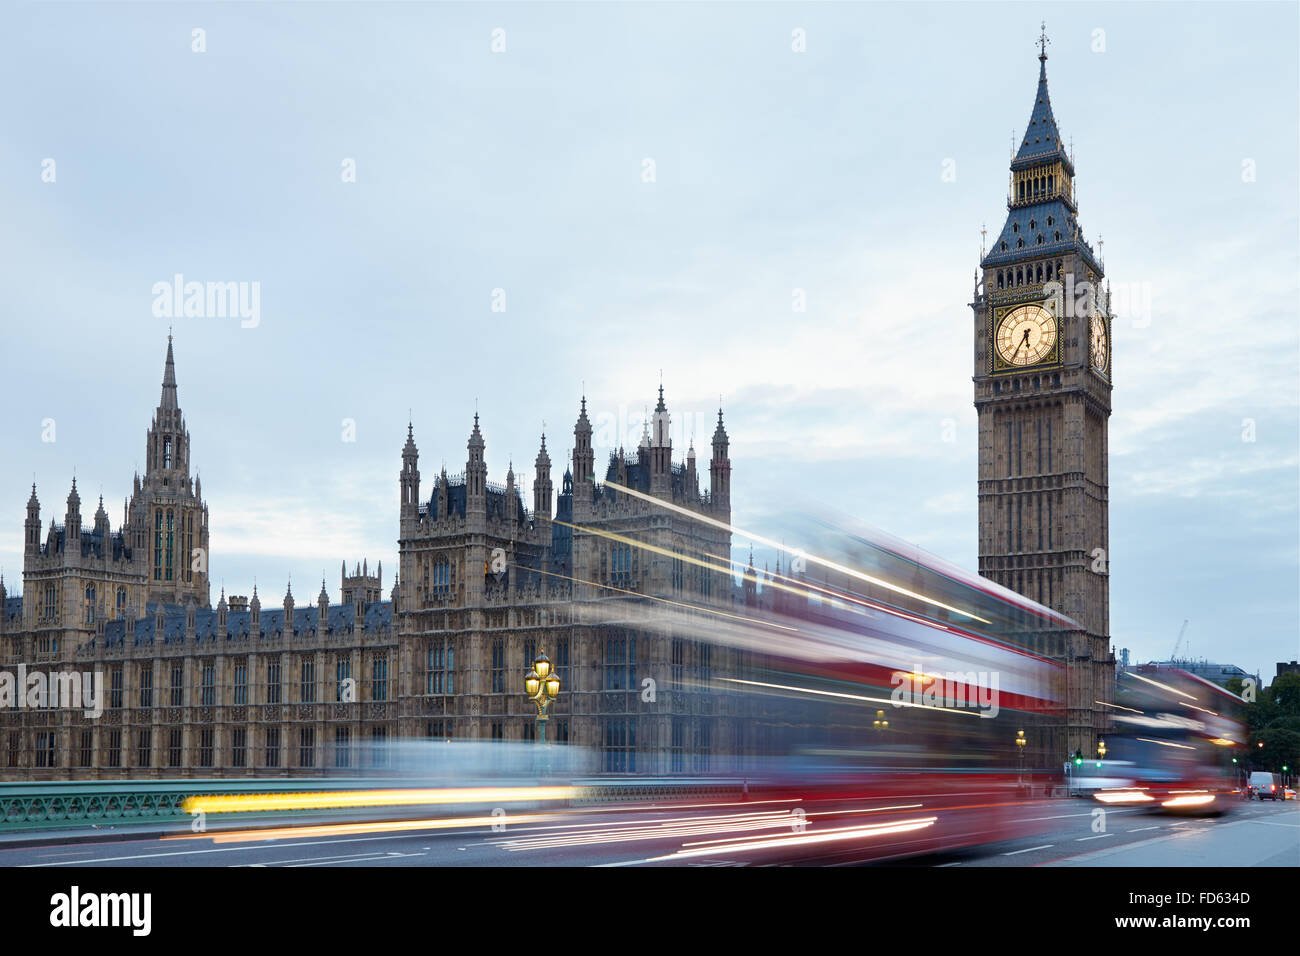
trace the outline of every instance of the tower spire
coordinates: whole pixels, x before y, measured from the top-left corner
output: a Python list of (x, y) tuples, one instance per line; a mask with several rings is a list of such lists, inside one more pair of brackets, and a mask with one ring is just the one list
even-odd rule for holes
[(160, 404), (162, 408), (174, 410), (178, 408), (177, 391), (177, 386), (175, 374), (174, 359), (171, 331), (169, 329), (168, 342), (162, 386), (162, 392)]

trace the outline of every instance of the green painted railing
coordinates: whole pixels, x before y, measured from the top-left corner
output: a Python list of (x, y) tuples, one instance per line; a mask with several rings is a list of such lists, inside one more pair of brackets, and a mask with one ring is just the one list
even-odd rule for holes
[[(0, 834), (19, 831), (86, 828), (161, 823), (174, 827), (193, 818), (182, 807), (188, 796), (224, 794), (271, 794), (358, 789), (394, 789), (429, 786), (429, 781), (414, 782), (409, 778), (265, 778), (248, 780), (192, 779), (146, 781), (0, 783)], [(641, 778), (629, 777), (573, 780), (572, 785), (580, 788), (580, 796), (570, 801), (574, 805), (617, 804), (734, 797), (742, 793), (743, 783), (740, 779)], [(247, 821), (279, 817), (295, 811), (211, 814), (211, 818)], [(353, 810), (315, 810), (313, 816), (332, 817), (357, 813)]]
[(265, 778), (245, 781), (214, 779), (161, 780), (157, 781), (0, 783), (0, 833), (34, 829), (66, 828), (184, 821), (192, 818), (181, 806), (187, 797), (203, 794), (273, 794), (323, 790), (363, 789), (384, 785), (374, 779), (346, 778), (308, 779)]

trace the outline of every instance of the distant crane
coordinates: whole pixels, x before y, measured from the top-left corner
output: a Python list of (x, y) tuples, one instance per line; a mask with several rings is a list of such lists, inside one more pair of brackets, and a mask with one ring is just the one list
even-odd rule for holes
[(1182, 645), (1183, 639), (1189, 623), (1188, 619), (1185, 619), (1180, 629), (1171, 657), (1171, 661), (1177, 661), (1178, 651)]

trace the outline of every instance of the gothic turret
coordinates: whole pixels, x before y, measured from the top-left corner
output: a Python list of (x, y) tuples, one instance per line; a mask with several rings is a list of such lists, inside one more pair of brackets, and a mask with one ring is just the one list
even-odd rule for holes
[(322, 579), (322, 587), (317, 599), (317, 632), (318, 636), (322, 636), (328, 631), (328, 622), (329, 598), (324, 577)]
[(728, 455), (729, 451), (729, 439), (723, 424), (723, 413), (720, 406), (718, 414), (718, 421), (712, 440), (712, 458), (710, 463), (711, 499), (714, 507), (729, 516), (730, 512), (730, 476), (731, 466)]
[(474, 418), (474, 426), (467, 443), (466, 484), (466, 516), (486, 513), (486, 491), (487, 469), (484, 457), (485, 443), (479, 427), (479, 417), (476, 411)]
[(102, 493), (99, 497), (98, 507), (94, 519), (94, 530), (96, 534), (101, 536), (106, 544), (109, 531), (109, 520), (103, 505)]
[(401, 505), (401, 518), (412, 518), (418, 515), (420, 487), (420, 477), (418, 467), (418, 450), (413, 439), (413, 425), (408, 422), (408, 436), (402, 452), (402, 470), (400, 475)]
[(67, 509), (65, 517), (65, 532), (66, 550), (71, 553), (79, 553), (79, 544), (81, 531), (80, 498), (76, 486), (76, 480), (74, 476), (70, 493), (67, 499)]
[(587, 415), (585, 395), (581, 399), (580, 413), (574, 428), (575, 445), (573, 452), (572, 474), (575, 491), (574, 499), (575, 515), (585, 516), (593, 499), (594, 453), (592, 442), (592, 427)]
[(219, 640), (223, 640), (227, 637), (228, 615), (228, 607), (224, 592), (224, 588), (222, 588), (217, 608), (217, 636)]
[(257, 589), (256, 583), (254, 584), (253, 594), (249, 603), (249, 635), (254, 640), (261, 636), (260, 619), (261, 604)]
[(652, 494), (665, 498), (671, 494), (671, 418), (664, 401), (663, 388), (662, 383), (659, 387), (658, 402), (651, 420), (650, 449), (651, 474), (650, 485)]
[(41, 529), (39, 501), (37, 497), (36, 486), (33, 481), (31, 495), (27, 503), (27, 513), (24, 525), (24, 555), (32, 556), (38, 553), (40, 548), (40, 535)]
[[(542, 433), (540, 451), (535, 461), (534, 498), (534, 518), (540, 530), (544, 521), (549, 526), (552, 513), (552, 498), (551, 461), (547, 452), (545, 434)], [(542, 537), (549, 542), (549, 531)]]
[(286, 594), (283, 603), (283, 617), (282, 632), (285, 637), (292, 637), (294, 632), (294, 617), (295, 603), (291, 589), (291, 581), (287, 585)]
[(201, 606), (209, 606), (208, 558), (209, 538), (208, 512), (201, 499), (201, 483), (190, 476), (190, 439), (179, 404), (172, 338), (169, 334), (160, 401), (146, 435), (146, 461), (143, 479), (136, 475), (132, 497), (127, 509), (130, 529), (123, 528), (134, 552), (133, 556), (147, 576), (146, 601), (183, 605), (190, 596)]

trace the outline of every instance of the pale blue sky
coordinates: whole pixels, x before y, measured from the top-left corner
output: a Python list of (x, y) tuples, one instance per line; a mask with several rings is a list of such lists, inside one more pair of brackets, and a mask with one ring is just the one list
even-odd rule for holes
[[(1112, 637), (1139, 659), (1168, 656), (1184, 617), (1191, 653), (1273, 673), (1273, 661), (1297, 657), (1300, 392), (1297, 10), (1294, 4), (924, 4), (132, 5), (66, 3), (7, 7), (0, 35), (0, 255), (4, 256), (0, 557), (8, 583), (19, 577), (23, 509), (34, 472), (46, 520), (62, 514), (74, 466), (89, 510), (101, 489), (116, 527), (160, 387), (167, 321), (152, 315), (152, 284), (172, 278), (261, 283), (260, 325), (213, 317), (175, 320), (179, 389), (213, 518), (213, 581), (278, 600), (290, 575), (310, 595), (323, 569), (337, 600), (337, 566), (364, 556), (395, 568), (399, 455), (410, 407), (426, 483), (442, 463), (459, 472), (477, 400), (493, 481), (513, 462), (528, 481), (543, 419), (559, 478), (584, 382), (591, 410), (632, 430), (663, 374), (667, 404), (704, 459), (719, 393), (731, 435), (737, 524), (797, 537), (789, 509), (827, 504), (971, 568), (977, 551), (970, 297), (982, 226), (1001, 228), (1011, 134), (1024, 132), (1034, 93), (1039, 18), (1048, 21), (1050, 88), (1057, 121), (1076, 149), (1081, 221), (1090, 241), (1101, 235), (1111, 282), (1151, 295), (1149, 316), (1116, 320), (1111, 457)], [(792, 289), (807, 290), (807, 312), (792, 312)], [(355, 419), (357, 442), (340, 441), (342, 419)], [(206, 53), (191, 52), (193, 28), (206, 30)], [(57, 442), (41, 442), (44, 418), (56, 419)], [(793, 29), (806, 30), (807, 52), (791, 51)], [(491, 52), (493, 29), (505, 30), (505, 53)], [(496, 288), (506, 290), (506, 312), (490, 311)], [(644, 159), (655, 160), (656, 182), (641, 182)], [(44, 159), (55, 160), (56, 182), (41, 181)], [(349, 157), (358, 181), (340, 181)]]

